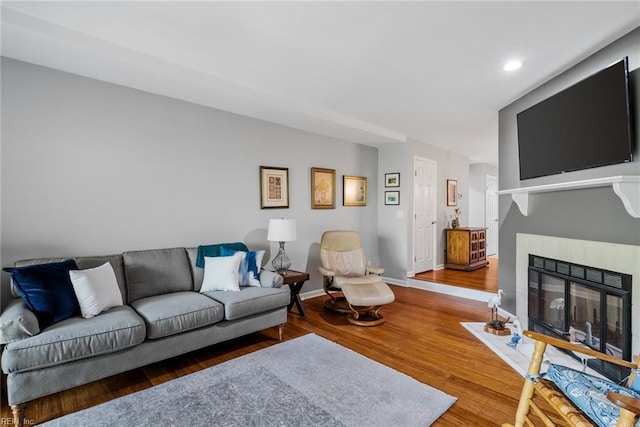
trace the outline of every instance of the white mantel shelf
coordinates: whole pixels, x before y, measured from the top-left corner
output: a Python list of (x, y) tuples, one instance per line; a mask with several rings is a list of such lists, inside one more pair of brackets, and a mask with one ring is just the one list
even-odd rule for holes
[(510, 195), (524, 216), (528, 216), (529, 212), (529, 194), (537, 193), (572, 190), (585, 188), (608, 187), (612, 187), (614, 192), (621, 200), (625, 208), (630, 215), (635, 218), (640, 218), (640, 175), (629, 175), (625, 176), (617, 176), (591, 179), (560, 183), (527, 187), (497, 191), (498, 195)]

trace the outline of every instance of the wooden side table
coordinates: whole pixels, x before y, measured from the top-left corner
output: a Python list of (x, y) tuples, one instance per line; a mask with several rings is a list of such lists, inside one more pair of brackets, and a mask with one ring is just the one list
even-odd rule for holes
[(300, 272), (292, 270), (287, 270), (285, 273), (281, 274), (284, 279), (284, 284), (289, 285), (291, 292), (291, 300), (288, 306), (288, 311), (292, 311), (291, 310), (294, 304), (297, 306), (298, 312), (301, 316), (306, 317), (305, 311), (299, 294), (303, 286), (304, 282), (308, 280), (310, 276), (305, 272)]

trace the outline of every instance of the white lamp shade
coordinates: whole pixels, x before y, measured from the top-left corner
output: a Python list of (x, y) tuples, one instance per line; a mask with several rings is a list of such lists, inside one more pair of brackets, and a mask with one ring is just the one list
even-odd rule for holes
[(272, 241), (284, 242), (296, 240), (296, 224), (294, 219), (270, 219), (269, 223), (268, 230), (267, 240)]

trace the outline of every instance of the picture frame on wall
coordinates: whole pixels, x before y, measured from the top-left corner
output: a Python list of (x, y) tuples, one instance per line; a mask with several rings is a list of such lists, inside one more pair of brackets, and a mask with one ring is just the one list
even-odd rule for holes
[(280, 208), (289, 208), (289, 191), (288, 168), (276, 167), (260, 166), (261, 207), (261, 209)]
[(335, 179), (336, 169), (317, 168), (312, 166), (311, 171), (311, 209), (335, 209), (336, 188)]
[(343, 175), (343, 206), (367, 206), (367, 177)]
[(385, 187), (389, 188), (392, 187), (400, 187), (400, 173), (386, 173), (385, 176)]
[(447, 201), (446, 199), (447, 206), (457, 206), (457, 180), (449, 179), (447, 179)]
[(385, 191), (385, 205), (400, 205), (400, 191)]

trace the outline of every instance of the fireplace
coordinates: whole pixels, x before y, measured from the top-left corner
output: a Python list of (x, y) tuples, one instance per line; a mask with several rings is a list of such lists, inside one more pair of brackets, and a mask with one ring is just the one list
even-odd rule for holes
[[(529, 254), (528, 279), (528, 307), (529, 329), (562, 339), (576, 341), (595, 350), (627, 360), (631, 358), (631, 301), (632, 279), (631, 275), (532, 254)], [(594, 358), (588, 361), (589, 366), (615, 381), (621, 380), (629, 373), (612, 365), (603, 363)]]
[[(629, 296), (631, 302), (627, 308), (622, 308), (622, 313), (630, 313), (631, 320), (629, 330), (631, 337), (631, 358), (640, 353), (640, 261), (640, 246), (598, 241), (573, 239), (569, 238), (522, 233), (516, 233), (516, 269), (515, 273), (516, 283), (516, 315), (524, 326), (529, 318), (529, 274), (530, 254), (552, 260), (559, 260), (565, 264), (573, 264), (579, 267), (590, 266), (591, 269), (613, 272), (631, 277), (631, 285), (632, 290)], [(592, 328), (592, 338), (594, 333), (593, 316), (593, 303), (590, 307), (582, 303), (588, 314), (581, 314), (580, 320), (583, 324), (582, 328), (575, 327), (577, 340), (586, 338), (586, 332), (584, 324), (589, 318)], [(546, 318), (558, 323), (558, 309), (565, 319), (570, 319), (571, 313), (557, 308), (553, 309), (548, 308)], [(617, 347), (624, 351), (623, 345), (610, 344), (609, 349)], [(564, 325), (559, 331), (564, 333), (569, 332)], [(566, 305), (570, 306), (569, 296), (565, 295)], [(549, 292), (555, 291), (553, 287), (546, 286)], [(556, 301), (555, 307), (560, 307), (560, 301)], [(549, 307), (555, 297), (548, 300)], [(625, 327), (624, 322), (620, 321), (621, 328)], [(584, 331), (584, 336), (577, 331)], [(569, 339), (565, 334), (562, 338)], [(549, 294), (548, 299), (553, 295)]]

